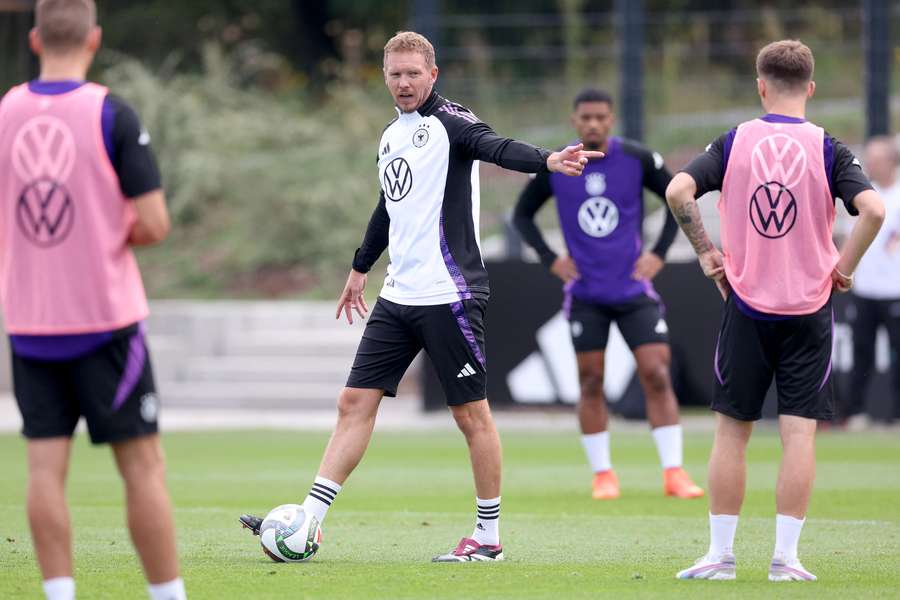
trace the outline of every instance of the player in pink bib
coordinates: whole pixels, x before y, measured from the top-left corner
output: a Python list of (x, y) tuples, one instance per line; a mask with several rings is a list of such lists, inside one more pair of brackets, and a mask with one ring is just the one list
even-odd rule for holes
[[(815, 468), (815, 433), (818, 419), (832, 419), (831, 359), (833, 331), (831, 293), (848, 291), (856, 265), (876, 235), (884, 216), (884, 206), (850, 151), (821, 128), (805, 120), (806, 103), (816, 90), (812, 79), (814, 60), (810, 49), (798, 41), (785, 40), (765, 46), (757, 57), (758, 92), (767, 115), (744, 123), (722, 136), (672, 180), (666, 192), (669, 205), (698, 255), (705, 274), (715, 281), (726, 302), (714, 360), (715, 392), (712, 408), (717, 412), (716, 434), (709, 469), (710, 526), (711, 540), (707, 554), (676, 577), (683, 579), (735, 579), (733, 542), (744, 494), (746, 473), (745, 449), (773, 377), (776, 383), (783, 454), (776, 492), (776, 541), (768, 578), (772, 581), (816, 580), (798, 561), (798, 543), (812, 491)], [(722, 251), (716, 249), (704, 230), (695, 199), (712, 190), (720, 190), (719, 208)], [(838, 251), (831, 238), (837, 197), (858, 220), (843, 250)]]
[(156, 243), (168, 235), (169, 221), (158, 170), (146, 134), (133, 110), (103, 87), (84, 80), (101, 39), (93, 0), (39, 0), (30, 42), (41, 63), (40, 79), (13, 88), (0, 100), (0, 301), (12, 351), (14, 391), (22, 415), (28, 454), (28, 513), (35, 550), (48, 600), (74, 599), (71, 528), (64, 491), (72, 436), (82, 415), (93, 443), (110, 443), (125, 485), (129, 526), (148, 581), (151, 598), (181, 599), (186, 596), (179, 574), (171, 507), (164, 479), (165, 469), (157, 430), (158, 402), (143, 326), (149, 310), (132, 246)]

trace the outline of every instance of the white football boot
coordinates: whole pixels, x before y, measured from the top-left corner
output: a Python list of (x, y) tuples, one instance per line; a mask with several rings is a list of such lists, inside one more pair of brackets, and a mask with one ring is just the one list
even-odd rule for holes
[(706, 555), (697, 560), (693, 566), (677, 573), (676, 578), (681, 579), (733, 580), (736, 578), (736, 566), (734, 554), (725, 554), (717, 557)]

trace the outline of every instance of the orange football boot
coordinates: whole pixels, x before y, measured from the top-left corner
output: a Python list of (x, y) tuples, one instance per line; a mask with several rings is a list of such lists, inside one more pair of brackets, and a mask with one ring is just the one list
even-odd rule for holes
[(612, 469), (604, 471), (598, 472), (594, 475), (592, 498), (602, 500), (616, 499), (620, 495), (618, 479), (614, 471)]
[(664, 495), (687, 499), (694, 498), (698, 498), (704, 496), (704, 490), (695, 484), (693, 482), (687, 472), (681, 467), (672, 467), (664, 470)]

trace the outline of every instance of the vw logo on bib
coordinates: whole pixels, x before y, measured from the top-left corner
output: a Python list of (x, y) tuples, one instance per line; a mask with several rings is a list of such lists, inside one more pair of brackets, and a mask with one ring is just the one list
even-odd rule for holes
[(586, 200), (578, 210), (578, 221), (580, 226), (585, 233), (596, 238), (602, 238), (607, 236), (615, 230), (619, 221), (619, 213), (615, 204), (604, 197), (594, 197)]

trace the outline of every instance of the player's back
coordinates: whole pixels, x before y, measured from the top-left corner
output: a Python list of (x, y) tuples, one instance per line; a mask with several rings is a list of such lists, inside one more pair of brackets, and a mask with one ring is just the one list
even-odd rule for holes
[(736, 129), (727, 163), (719, 205), (722, 229), (722, 243), (728, 280), (739, 297), (754, 309), (767, 313), (797, 315), (813, 313), (826, 303), (831, 293), (831, 274), (839, 256), (832, 239), (835, 208), (829, 180), (829, 141), (823, 129), (805, 120), (768, 114), (763, 118), (745, 122)]
[(120, 189), (117, 175), (105, 150), (101, 125), (101, 114), (108, 90), (89, 82), (69, 92), (53, 96), (33, 93), (26, 84), (12, 89), (0, 104), (0, 285), (0, 292), (7, 330), (14, 334), (69, 334), (118, 329), (147, 317), (147, 304), (137, 264), (127, 242), (136, 214), (133, 204), (126, 201)]

